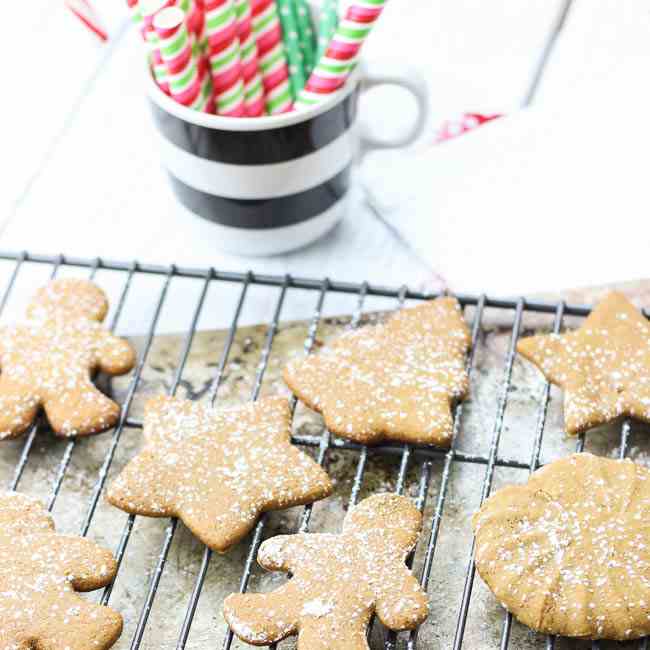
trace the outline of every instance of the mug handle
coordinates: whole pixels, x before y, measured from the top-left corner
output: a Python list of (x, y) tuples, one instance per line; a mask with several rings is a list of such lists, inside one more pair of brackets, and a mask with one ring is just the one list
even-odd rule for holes
[(387, 149), (407, 146), (416, 140), (423, 131), (427, 116), (428, 100), (428, 92), (427, 85), (421, 74), (412, 66), (393, 61), (377, 60), (363, 62), (361, 87), (363, 92), (375, 87), (383, 85), (397, 85), (410, 92), (417, 102), (417, 115), (409, 131), (404, 135), (391, 138), (378, 138), (367, 134), (362, 127), (360, 138), (360, 147), (362, 155), (372, 149)]

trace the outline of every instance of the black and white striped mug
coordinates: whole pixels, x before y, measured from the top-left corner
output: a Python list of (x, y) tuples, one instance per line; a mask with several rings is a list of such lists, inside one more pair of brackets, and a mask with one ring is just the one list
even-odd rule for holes
[[(219, 231), (219, 247), (228, 252), (245, 255), (274, 255), (307, 245), (329, 231), (345, 215), (349, 191), (351, 169), (360, 147), (383, 148), (405, 146), (421, 133), (425, 116), (426, 102), (426, 86), (412, 70), (392, 70), (382, 64), (360, 66), (343, 88), (316, 107), (280, 115), (255, 118), (233, 118), (204, 114), (187, 108), (173, 101), (149, 78), (149, 96), (161, 148), (162, 161), (182, 211), (211, 221)], [(380, 141), (359, 135), (357, 113), (360, 90), (383, 84), (398, 84), (412, 93), (418, 104), (417, 118), (408, 133), (392, 140)]]

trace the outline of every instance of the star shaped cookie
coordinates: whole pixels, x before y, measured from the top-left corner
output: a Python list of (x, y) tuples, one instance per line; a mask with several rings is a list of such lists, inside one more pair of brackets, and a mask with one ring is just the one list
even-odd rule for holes
[(144, 425), (145, 447), (126, 467), (108, 489), (107, 496), (110, 503), (130, 513), (155, 517), (178, 517), (206, 545), (219, 552), (224, 552), (249, 532), (262, 512), (306, 504), (328, 496), (332, 491), (332, 484), (326, 472), (308, 456), (291, 444), (291, 413), (286, 398), (271, 398), (229, 409), (215, 409), (200, 403), (169, 397), (157, 397), (146, 403)]
[(51, 282), (36, 293), (29, 305), (26, 319), (19, 324), (0, 327), (0, 440), (14, 438), (26, 431), (42, 406), (54, 432), (61, 437), (81, 436), (102, 431), (113, 426), (119, 417), (120, 407), (94, 386), (90, 377), (97, 369), (111, 375), (125, 374), (134, 366), (135, 353), (128, 342), (113, 335), (100, 325), (109, 309), (104, 292), (92, 282), (78, 279), (59, 279)]
[(366, 499), (347, 513), (341, 534), (302, 534), (278, 536), (265, 541), (259, 549), (258, 560), (265, 569), (288, 572), (293, 575), (286, 584), (272, 592), (263, 594), (232, 594), (224, 602), (224, 615), (233, 632), (244, 641), (256, 645), (268, 645), (298, 633), (298, 650), (367, 650), (366, 630), (373, 613), (389, 628), (395, 631), (413, 629), (428, 616), (428, 603), (426, 595), (404, 562), (420, 536), (422, 515), (407, 497), (389, 494), (379, 494)]
[(449, 447), (453, 432), (451, 407), (454, 402), (465, 397), (468, 390), (468, 378), (465, 366), (465, 356), (470, 344), (470, 333), (463, 319), (459, 304), (453, 297), (443, 297), (397, 312), (384, 323), (347, 332), (315, 354), (289, 363), (284, 372), (285, 381), (297, 397), (309, 407), (323, 415), (328, 429), (337, 435), (366, 444), (376, 444), (386, 440), (435, 445)]
[(526, 484), (503, 487), (487, 499), (473, 519), (476, 542), (475, 562), (478, 572), (499, 601), (525, 625), (548, 634), (581, 638), (629, 640), (650, 634), (650, 538), (648, 531), (650, 516), (650, 470), (629, 460), (614, 460), (583, 453), (558, 460), (533, 473)]
[(4, 650), (85, 650), (89, 648), (104, 650), (110, 648), (121, 634), (122, 620), (118, 613), (106, 607), (89, 602), (78, 595), (76, 591), (89, 591), (108, 585), (116, 574), (116, 562), (111, 554), (86, 538), (56, 534), (51, 516), (41, 503), (30, 497), (14, 493), (0, 493), (0, 647)]
[(650, 422), (650, 325), (646, 319), (623, 294), (612, 292), (607, 295), (590, 314), (579, 329), (563, 334), (540, 335), (521, 339), (518, 344), (518, 352), (537, 366), (549, 381), (564, 389), (564, 419), (567, 433), (575, 435), (624, 415)]

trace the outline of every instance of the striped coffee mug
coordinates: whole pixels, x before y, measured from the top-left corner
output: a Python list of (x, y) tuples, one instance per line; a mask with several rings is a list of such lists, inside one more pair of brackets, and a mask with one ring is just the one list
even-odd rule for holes
[[(149, 74), (149, 97), (161, 150), (162, 161), (182, 211), (211, 221), (219, 231), (219, 247), (229, 252), (244, 255), (274, 255), (307, 245), (329, 231), (345, 214), (349, 192), (351, 168), (360, 148), (383, 148), (404, 146), (421, 134), (426, 108), (425, 84), (411, 71), (390, 72), (385, 66), (378, 64), (355, 71), (345, 86), (319, 106), (280, 115), (255, 118), (233, 118), (204, 114), (187, 108), (173, 101), (159, 89)], [(380, 142), (358, 134), (357, 106), (360, 90), (383, 84), (395, 84), (404, 87), (414, 95), (418, 105), (417, 117), (409, 132), (403, 137)]]

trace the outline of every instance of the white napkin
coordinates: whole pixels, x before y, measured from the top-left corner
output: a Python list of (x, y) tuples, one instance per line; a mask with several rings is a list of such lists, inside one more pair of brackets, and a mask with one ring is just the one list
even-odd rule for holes
[(508, 294), (556, 289), (648, 277), (650, 271), (650, 93), (645, 82), (647, 60), (627, 63), (587, 88), (542, 102), (529, 109), (486, 124), (475, 131), (417, 154), (376, 154), (362, 165), (362, 182), (375, 209), (454, 290)]

